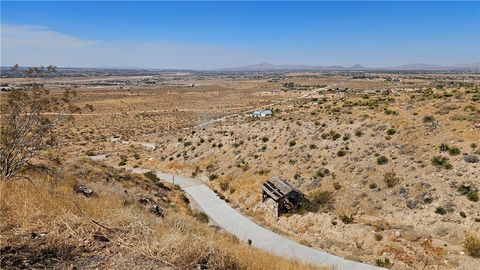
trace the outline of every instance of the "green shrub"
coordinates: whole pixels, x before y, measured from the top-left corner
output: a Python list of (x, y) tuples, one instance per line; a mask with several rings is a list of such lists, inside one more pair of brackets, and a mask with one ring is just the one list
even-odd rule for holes
[(346, 155), (347, 152), (344, 150), (342, 149), (337, 152), (337, 156), (341, 157)]
[(289, 142), (289, 146), (292, 147), (296, 145), (296, 141), (293, 140)]
[(444, 215), (448, 212), (442, 207), (440, 206), (435, 209), (435, 213), (442, 215)]
[(478, 192), (469, 192), (471, 193), (467, 194), (467, 198), (471, 201), (476, 202), (480, 199), (479, 198)]
[(262, 143), (263, 141), (265, 143), (269, 141), (269, 138), (267, 137), (262, 137), (261, 141), (262, 139)]
[(461, 153), (461, 150), (457, 147), (452, 147), (448, 149), (449, 154), (452, 155), (457, 155)]
[(391, 136), (395, 134), (396, 134), (396, 130), (392, 128), (391, 128), (387, 130), (387, 134)]
[(430, 115), (427, 115), (423, 117), (423, 122), (432, 122), (434, 121), (434, 117)]
[(388, 163), (388, 158), (383, 155), (381, 157), (380, 155), (377, 159), (377, 162), (379, 165), (383, 165), (387, 163)]

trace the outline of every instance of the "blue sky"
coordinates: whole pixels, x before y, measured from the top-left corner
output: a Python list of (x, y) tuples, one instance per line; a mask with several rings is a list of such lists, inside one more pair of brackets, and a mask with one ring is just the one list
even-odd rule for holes
[(349, 65), (360, 64), (371, 67), (391, 66), (415, 63), (442, 64), (446, 65), (479, 61), (480, 56), (480, 2), (474, 2), (11, 2), (1, 1), (1, 40), (2, 66), (17, 63), (24, 65), (45, 65), (97, 67), (102, 66), (163, 68), (188, 68), (205, 69), (246, 65), (267, 62), (272, 64)]

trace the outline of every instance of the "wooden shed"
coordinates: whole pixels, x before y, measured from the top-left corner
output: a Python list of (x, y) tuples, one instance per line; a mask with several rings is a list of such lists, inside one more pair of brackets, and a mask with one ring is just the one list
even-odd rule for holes
[(301, 205), (301, 204), (306, 197), (304, 194), (297, 189), (293, 187), (285, 181), (277, 177), (273, 177), (273, 178), (263, 183), (262, 188), (262, 202), (265, 202), (268, 198), (272, 199), (275, 203), (275, 212), (276, 218), (283, 214)]

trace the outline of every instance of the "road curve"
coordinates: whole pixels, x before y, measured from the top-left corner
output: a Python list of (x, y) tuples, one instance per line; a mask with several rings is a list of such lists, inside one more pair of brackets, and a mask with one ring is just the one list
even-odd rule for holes
[[(213, 191), (199, 180), (177, 175), (158, 172), (155, 174), (161, 179), (178, 185), (188, 194), (192, 197), (195, 201), (210, 218), (222, 228), (242, 240), (245, 241), (251, 240), (253, 246), (258, 248), (287, 258), (321, 266), (331, 266), (335, 269), (344, 270), (373, 270), (384, 269), (378, 267), (353, 261), (347, 260), (341, 257), (326, 253), (300, 244), (285, 237), (275, 233), (255, 223), (231, 207), (224, 201), (219, 198)], [(133, 172), (141, 173), (149, 170), (143, 169), (132, 169)]]

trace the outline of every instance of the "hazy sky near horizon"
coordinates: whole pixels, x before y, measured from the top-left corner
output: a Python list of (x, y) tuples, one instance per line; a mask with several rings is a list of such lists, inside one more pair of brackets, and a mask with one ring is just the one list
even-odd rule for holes
[(1, 1), (1, 66), (8, 66), (17, 63), (23, 66), (44, 65), (53, 64), (65, 67), (123, 67), (207, 69), (265, 63), (276, 64), (341, 65), (348, 66), (359, 64), (369, 67), (381, 67), (420, 63), (448, 65), (480, 61), (480, 2), (474, 2), (15, 2)]

